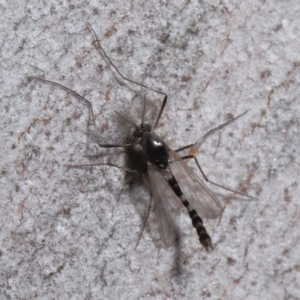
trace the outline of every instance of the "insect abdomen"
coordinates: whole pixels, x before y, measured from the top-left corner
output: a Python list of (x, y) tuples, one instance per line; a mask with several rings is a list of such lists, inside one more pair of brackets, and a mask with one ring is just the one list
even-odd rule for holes
[(174, 192), (180, 199), (183, 204), (186, 208), (192, 221), (192, 223), (198, 234), (200, 243), (204, 246), (206, 250), (210, 252), (211, 251), (213, 250), (211, 239), (206, 230), (206, 229), (203, 224), (203, 221), (195, 209), (193, 209), (187, 199), (185, 199), (182, 191), (175, 177), (170, 177), (172, 178), (168, 179), (168, 183)]

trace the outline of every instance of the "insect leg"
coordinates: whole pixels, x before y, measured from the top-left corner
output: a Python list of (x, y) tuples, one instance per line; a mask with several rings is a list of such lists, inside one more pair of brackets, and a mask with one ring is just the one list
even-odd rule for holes
[(71, 165), (64, 165), (68, 168), (86, 168), (98, 166), (108, 166), (118, 168), (123, 170), (127, 172), (134, 173), (138, 173), (138, 170), (134, 170), (127, 168), (127, 167), (114, 164), (110, 163), (97, 163), (95, 164), (89, 164)]
[(99, 146), (103, 148), (116, 148), (129, 147), (133, 146), (137, 144), (137, 142), (133, 142), (135, 143), (119, 144), (104, 144), (98, 143)]
[(181, 147), (175, 150), (175, 152), (179, 152), (189, 148), (198, 147), (206, 140), (208, 136), (216, 132), (217, 131), (222, 129), (238, 119), (247, 113), (250, 110), (247, 110), (247, 111), (228, 121), (210, 130), (203, 136), (202, 136), (198, 142), (192, 144), (186, 145), (188, 146)]
[(71, 94), (76, 98), (80, 99), (86, 106), (88, 106), (90, 116), (92, 120), (93, 125), (95, 126), (95, 120), (92, 105), (90, 101), (86, 99), (85, 98), (74, 91), (58, 83), (48, 80), (37, 77), (32, 76), (28, 76), (30, 77), (26, 77), (30, 80), (33, 80), (52, 85), (60, 88)]
[[(136, 174), (140, 172), (140, 170), (136, 169), (130, 169), (124, 166), (122, 166), (110, 163), (98, 163), (94, 164), (90, 164), (72, 165), (65, 165), (68, 169), (71, 168), (86, 168), (98, 166), (108, 166), (117, 168), (130, 173), (134, 173)], [(134, 249), (135, 250), (138, 246), (140, 240), (144, 231), (150, 213), (152, 201), (152, 196), (151, 194), (150, 202), (148, 206), (147, 212), (144, 220), (143, 225), (138, 237), (136, 245)]]
[(191, 144), (190, 144), (179, 148), (173, 151), (178, 152), (179, 152), (193, 147), (197, 144), (195, 143)]
[(152, 200), (152, 194), (150, 198), (150, 203), (149, 203), (147, 211), (143, 224), (142, 228), (139, 234), (137, 242), (135, 247), (134, 250), (136, 250), (136, 248), (137, 248), (143, 233), (146, 226), (146, 224), (148, 220), (151, 208)]
[(208, 136), (214, 133), (219, 130), (220, 130), (234, 122), (238, 119), (246, 114), (249, 110), (246, 110), (245, 112), (222, 124), (208, 131), (205, 135), (201, 137), (199, 141), (194, 144), (197, 145), (199, 147), (201, 143), (202, 143), (206, 140)]
[(161, 107), (156, 121), (153, 129), (155, 129), (163, 112), (164, 109), (167, 102), (167, 99), (168, 97), (166, 93), (160, 91), (147, 86), (142, 83), (135, 81), (124, 76), (118, 69), (109, 57), (102, 46), (99, 39), (96, 34), (95, 32), (89, 23), (87, 23), (88, 26), (93, 35), (95, 40), (94, 43), (96, 43), (102, 52), (102, 53), (116, 72), (117, 72), (122, 79), (129, 82), (134, 84), (152, 91), (156, 93), (160, 94), (164, 96), (163, 102)]
[(210, 182), (209, 183), (224, 189), (234, 193), (237, 194), (250, 198), (256, 200), (256, 198), (248, 195), (244, 193), (242, 193), (224, 186), (216, 183), (208, 179), (201, 167), (200, 164), (197, 159), (194, 155), (189, 155), (181, 157), (182, 160), (189, 159), (194, 159), (195, 162), (202, 175), (206, 182)]

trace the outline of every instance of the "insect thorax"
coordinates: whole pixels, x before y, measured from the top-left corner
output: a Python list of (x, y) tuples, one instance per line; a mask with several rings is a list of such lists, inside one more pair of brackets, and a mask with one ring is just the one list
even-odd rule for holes
[(166, 169), (168, 166), (169, 155), (168, 154), (168, 149), (166, 143), (157, 135), (153, 132), (149, 131), (147, 131), (143, 133), (141, 137), (140, 144), (142, 147), (144, 153), (149, 161), (153, 164), (160, 169)]

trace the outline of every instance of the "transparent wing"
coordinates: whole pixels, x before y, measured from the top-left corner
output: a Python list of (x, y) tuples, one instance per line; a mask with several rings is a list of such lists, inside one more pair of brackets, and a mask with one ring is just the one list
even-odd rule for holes
[(185, 162), (173, 151), (169, 149), (169, 153), (171, 161), (170, 168), (180, 187), (186, 198), (194, 209), (203, 217), (206, 218), (214, 219), (220, 216), (223, 210), (222, 205), (214, 194), (203, 182)]
[(171, 246), (175, 241), (178, 235), (177, 228), (173, 219), (172, 215), (177, 214), (180, 210), (181, 204), (179, 200), (174, 193), (160, 172), (150, 163), (148, 163), (148, 172), (150, 189), (152, 194), (154, 205), (154, 209), (156, 213), (160, 233), (162, 239), (167, 246)]

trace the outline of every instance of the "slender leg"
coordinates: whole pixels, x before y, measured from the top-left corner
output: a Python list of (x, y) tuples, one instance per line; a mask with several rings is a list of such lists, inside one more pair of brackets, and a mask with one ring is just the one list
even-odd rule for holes
[(248, 195), (229, 188), (216, 183), (208, 179), (201, 167), (197, 159), (194, 155), (189, 155), (181, 157), (182, 160), (189, 159), (194, 159), (195, 162), (202, 175), (206, 182), (210, 182), (209, 183), (224, 189), (229, 191), (252, 199), (257, 200), (256, 198)]
[[(62, 89), (71, 94), (82, 101), (87, 107), (88, 105), (89, 112), (92, 119), (92, 125), (96, 127), (95, 122), (95, 120), (92, 106), (91, 102), (80, 95), (74, 91), (58, 83), (48, 80), (37, 77), (36, 77), (31, 76), (27, 78), (30, 80), (34, 80), (53, 85), (54, 86), (56, 86)], [(129, 147), (134, 145), (138, 143), (115, 144), (102, 144), (98, 142), (98, 145), (103, 148), (112, 148)]]
[(58, 83), (48, 80), (37, 77), (31, 76), (29, 76), (28, 79), (31, 80), (35, 80), (44, 83), (50, 84), (54, 86), (58, 87), (73, 95), (75, 97), (79, 99), (88, 107), (90, 115), (91, 116), (93, 125), (95, 126), (95, 120), (92, 105), (90, 101), (86, 99), (85, 98), (74, 91)]
[(129, 82), (147, 89), (162, 95), (164, 96), (163, 102), (161, 107), (156, 121), (153, 129), (153, 131), (156, 127), (162, 114), (164, 109), (167, 102), (167, 98), (168, 98), (167, 94), (158, 90), (151, 88), (143, 84), (128, 78), (123, 75), (118, 69), (109, 57), (102, 46), (99, 39), (96, 34), (95, 32), (89, 23), (87, 23), (88, 26), (93, 35), (95, 40), (94, 43), (96, 43), (104, 55), (110, 64), (119, 75), (122, 79)]
[(139, 234), (137, 242), (135, 247), (134, 250), (136, 250), (136, 248), (137, 248), (141, 238), (146, 226), (146, 224), (148, 220), (151, 208), (152, 200), (152, 194), (150, 200), (150, 201), (147, 211), (146, 216), (144, 220), (142, 228)]
[(248, 110), (243, 113), (232, 119), (208, 131), (205, 135), (201, 137), (199, 141), (195, 143), (187, 145), (188, 146), (181, 147), (175, 150), (175, 152), (179, 152), (184, 150), (190, 148), (197, 146), (198, 147), (206, 140), (208, 136), (216, 132), (217, 131), (222, 129), (238, 119), (247, 113), (250, 110)]
[(193, 147), (197, 144), (195, 142), (194, 144), (190, 144), (179, 148), (175, 150), (175, 152), (179, 152)]
[(121, 144), (104, 144), (98, 143), (99, 146), (103, 148), (116, 148), (129, 147), (133, 146), (137, 144), (137, 142), (133, 142), (135, 143)]
[(246, 114), (249, 110), (246, 110), (245, 112), (230, 120), (224, 123), (209, 131), (197, 142), (195, 143), (198, 147), (206, 140), (208, 136), (216, 132), (217, 131), (222, 129), (230, 124), (234, 122), (238, 119)]
[(134, 173), (138, 173), (138, 170), (133, 170), (126, 167), (110, 163), (98, 163), (94, 164), (90, 164), (72, 165), (65, 165), (68, 169), (71, 168), (86, 168), (98, 166), (108, 166), (118, 168), (123, 170), (127, 172)]

